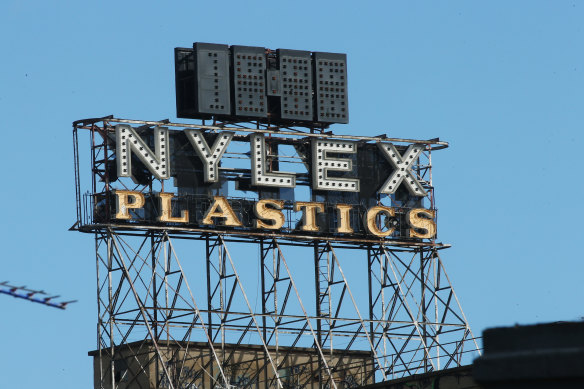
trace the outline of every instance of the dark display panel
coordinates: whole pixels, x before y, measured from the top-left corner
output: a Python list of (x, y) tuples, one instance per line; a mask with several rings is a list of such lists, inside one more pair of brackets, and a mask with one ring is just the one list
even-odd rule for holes
[(273, 125), (315, 127), (326, 127), (332, 123), (348, 123), (347, 66), (345, 54), (279, 49), (275, 51), (260, 47), (197, 43), (191, 48), (175, 48), (175, 68), (177, 111), (177, 117), (199, 119), (214, 118), (225, 121), (258, 121)]
[(317, 120), (320, 122), (327, 122), (348, 123), (348, 110), (346, 64), (346, 54), (341, 54), (317, 52), (313, 54), (314, 62), (315, 86), (315, 98), (317, 101)]
[(268, 114), (267, 109), (267, 102), (265, 86), (266, 59), (265, 48), (259, 47), (237, 46), (232, 46), (233, 71), (234, 85), (234, 114), (238, 116), (257, 117), (266, 118)]
[(311, 60), (311, 53), (307, 51), (285, 50), (279, 48), (278, 53), (279, 66), (282, 86), (281, 111), (281, 118), (304, 121), (311, 121), (313, 117), (312, 102), (312, 83)]
[(231, 112), (230, 99), (230, 77), (228, 47), (227, 45), (221, 45), (201, 43), (194, 43), (195, 58), (196, 84), (195, 83), (196, 97), (195, 104), (198, 112), (205, 114), (228, 114)]

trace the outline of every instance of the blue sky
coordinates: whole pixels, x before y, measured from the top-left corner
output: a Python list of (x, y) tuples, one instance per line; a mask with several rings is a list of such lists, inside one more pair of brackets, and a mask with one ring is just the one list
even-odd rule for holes
[(92, 236), (66, 231), (76, 219), (70, 122), (78, 119), (108, 115), (142, 120), (176, 119), (172, 49), (177, 46), (188, 47), (195, 41), (348, 53), (350, 124), (333, 126), (336, 133), (414, 138), (442, 138), (452, 146), (433, 155), (440, 240), (454, 246), (441, 254), (472, 328), (479, 335), (486, 327), (566, 320), (582, 320), (584, 258), (579, 249), (584, 211), (580, 197), (584, 191), (581, 150), (584, 143), (584, 4), (575, 1), (447, 2), (342, 1), (246, 2), (64, 2), (18, 1), (4, 0), (0, 6), (0, 126), (3, 137), (1, 159), (5, 180), (0, 192), (2, 208), (0, 228), (1, 257), (0, 278), (80, 300), (64, 312), (0, 295), (0, 343), (5, 351), (0, 358), (3, 387), (90, 388), (93, 368), (86, 351), (96, 348), (96, 302), (94, 246)]

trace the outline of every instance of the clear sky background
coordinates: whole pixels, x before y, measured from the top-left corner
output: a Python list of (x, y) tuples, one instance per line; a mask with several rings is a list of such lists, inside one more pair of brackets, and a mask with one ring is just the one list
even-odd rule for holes
[(0, 160), (4, 177), (0, 198), (0, 241), (1, 247), (0, 280), (45, 290), (79, 302), (62, 311), (0, 295), (0, 387), (84, 388), (92, 386), (92, 364), (86, 352), (96, 348), (96, 296), (93, 236), (66, 231), (75, 221), (71, 121), (108, 115), (143, 120), (176, 119), (174, 91), (173, 47), (190, 47), (194, 41), (348, 53), (350, 124), (333, 126), (338, 134), (380, 135), (419, 139), (439, 137), (452, 146), (433, 155), (440, 241), (454, 245), (441, 255), (475, 335), (489, 327), (580, 319), (584, 316), (583, 257), (580, 245), (583, 239), (584, 51), (584, 3), (575, 1), (446, 1), (442, 2), (346, 1), (96, 2), (3, 0), (0, 5)]

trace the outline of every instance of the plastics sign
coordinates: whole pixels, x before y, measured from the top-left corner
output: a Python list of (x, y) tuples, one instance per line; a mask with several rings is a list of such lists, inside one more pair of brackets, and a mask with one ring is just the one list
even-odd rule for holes
[[(433, 239), (436, 233), (435, 210), (423, 208), (423, 201), (432, 187), (421, 177), (419, 160), (429, 145), (418, 143), (399, 145), (381, 139), (374, 142), (333, 138), (329, 136), (288, 137), (260, 130), (250, 130), (242, 136), (240, 132), (191, 128), (173, 130), (160, 126), (141, 128), (119, 123), (115, 128), (116, 180), (132, 180), (137, 184), (155, 180), (162, 183), (161, 191), (133, 190), (126, 185), (111, 192), (115, 197), (115, 219), (119, 222), (161, 224), (198, 228), (228, 229), (245, 233), (258, 231), (305, 236), (331, 235), (370, 238)], [(295, 151), (297, 171), (279, 171), (286, 156), (280, 150), (283, 146)], [(237, 190), (255, 194), (254, 198), (230, 197), (229, 183)], [(294, 193), (298, 186), (308, 187), (310, 195), (298, 202)], [(178, 190), (174, 194), (164, 190), (164, 183), (172, 177)], [(238, 158), (236, 167), (228, 168), (224, 162), (226, 158)]]

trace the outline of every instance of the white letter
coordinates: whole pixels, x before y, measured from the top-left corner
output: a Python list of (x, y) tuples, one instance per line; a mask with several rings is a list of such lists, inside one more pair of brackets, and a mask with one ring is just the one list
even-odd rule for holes
[(381, 142), (377, 142), (378, 147), (383, 153), (386, 158), (395, 169), (377, 193), (393, 194), (402, 181), (405, 183), (407, 188), (412, 195), (421, 197), (426, 196), (426, 192), (421, 184), (417, 179), (415, 174), (410, 171), (414, 162), (423, 151), (424, 146), (419, 144), (410, 145), (402, 157), (396, 149), (393, 144), (389, 143), (382, 144)]
[(201, 130), (195, 129), (186, 129), (185, 134), (204, 164), (204, 182), (217, 182), (219, 174), (218, 169), (218, 164), (228, 145), (234, 136), (234, 132), (223, 132), (218, 134), (212, 147), (209, 147), (203, 135)]
[(266, 152), (265, 139), (263, 134), (255, 134), (251, 136), (251, 151), (250, 155), (251, 161), (252, 185), (259, 186), (286, 187), (291, 188), (295, 187), (295, 173), (277, 172), (268, 172), (266, 164)]
[(119, 177), (132, 177), (131, 172), (131, 155), (132, 151), (135, 153), (149, 171), (158, 179), (167, 179), (171, 176), (167, 158), (168, 144), (168, 129), (156, 126), (154, 130), (155, 152), (152, 152), (144, 140), (142, 140), (131, 126), (121, 124), (115, 126), (116, 138), (117, 172)]
[(359, 192), (359, 179), (339, 178), (328, 177), (328, 171), (339, 171), (348, 172), (352, 171), (352, 160), (345, 158), (334, 158), (328, 157), (327, 153), (330, 152), (348, 154), (356, 154), (356, 146), (354, 142), (344, 141), (331, 141), (320, 139), (314, 139), (312, 145), (313, 189), (320, 190)]

